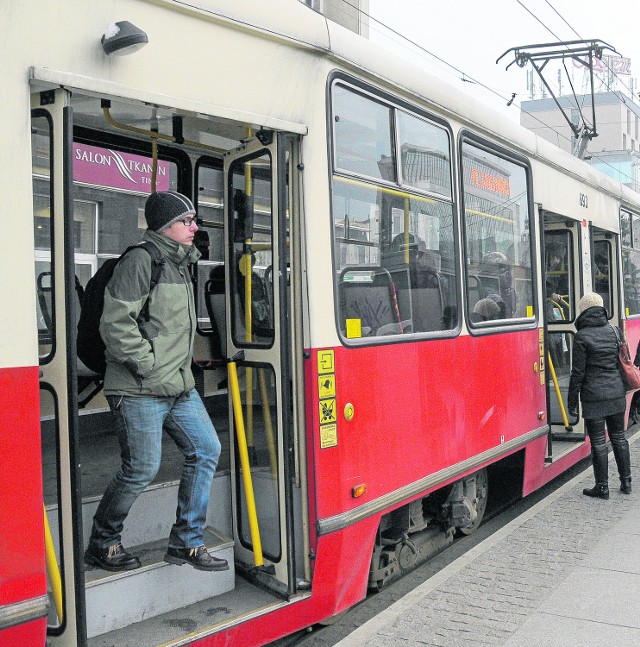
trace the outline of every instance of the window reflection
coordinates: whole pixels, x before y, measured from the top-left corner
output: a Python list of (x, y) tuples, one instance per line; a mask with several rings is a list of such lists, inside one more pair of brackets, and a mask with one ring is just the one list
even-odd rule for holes
[(402, 182), (419, 189), (451, 197), (450, 157), (449, 150), (449, 137), (445, 130), (407, 113), (398, 110), (398, 126), (402, 175)]
[(388, 107), (341, 86), (335, 86), (333, 94), (333, 104), (335, 155), (335, 167), (367, 177), (395, 181), (396, 175), (392, 153), (391, 126), (391, 109)]

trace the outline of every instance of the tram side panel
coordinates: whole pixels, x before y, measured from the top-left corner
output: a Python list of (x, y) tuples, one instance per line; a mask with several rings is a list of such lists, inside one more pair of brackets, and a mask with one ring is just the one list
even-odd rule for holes
[(33, 431), (40, 429), (39, 412), (38, 367), (0, 368), (0, 488), (2, 504), (0, 510), (0, 645), (7, 647), (21, 645), (44, 645), (46, 633), (46, 598), (47, 592), (45, 571), (40, 434)]
[[(540, 361), (538, 328), (476, 337), (465, 334), (453, 339), (357, 348), (317, 349), (314, 354), (319, 385), (323, 383), (322, 358), (330, 349), (335, 359), (335, 397), (317, 398), (318, 420), (313, 430), (314, 440), (317, 514), (320, 520), (341, 514), (400, 490), (430, 476), (439, 484), (455, 479), (524, 446), (530, 435), (544, 434), (545, 426), (539, 415), (545, 411), (544, 386), (536, 369)], [(354, 499), (354, 488), (361, 485), (367, 489), (362, 496)]]

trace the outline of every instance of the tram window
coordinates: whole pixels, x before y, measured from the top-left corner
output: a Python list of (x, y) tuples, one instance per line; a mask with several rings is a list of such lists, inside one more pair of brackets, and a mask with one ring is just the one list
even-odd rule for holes
[(207, 253), (198, 261), (198, 285), (202, 287), (197, 292), (197, 310), (198, 324), (201, 330), (210, 331), (214, 323), (210, 321), (207, 308), (204, 286), (213, 276), (216, 267), (224, 262), (224, 249), (223, 177), (221, 162), (212, 161), (208, 162), (201, 161), (196, 165), (197, 207), (199, 223), (199, 230), (206, 232), (208, 239), (208, 246)]
[(451, 170), (449, 137), (446, 130), (402, 111), (397, 111), (402, 183), (429, 192), (451, 197)]
[(45, 361), (53, 354), (55, 337), (54, 317), (52, 296), (54, 285), (53, 281), (52, 232), (52, 200), (50, 180), (51, 174), (52, 145), (51, 126), (47, 116), (37, 116), (32, 119), (32, 139), (33, 215), (34, 223), (36, 294), (39, 353), (40, 360)]
[(550, 230), (545, 233), (545, 314), (546, 320), (551, 322), (561, 320), (573, 320), (575, 313), (574, 300), (573, 296), (575, 292), (574, 287), (575, 280), (573, 272), (573, 235), (570, 231), (562, 230)]
[(338, 320), (340, 331), (347, 339), (450, 330), (457, 326), (456, 277), (452, 204), (434, 199), (404, 194), (381, 187), (357, 186), (336, 176), (333, 186), (333, 203), (336, 273), (338, 280)]
[(602, 296), (604, 306), (607, 311), (609, 317), (611, 317), (613, 312), (611, 276), (612, 258), (612, 251), (610, 242), (605, 240), (594, 241), (594, 257), (592, 265), (594, 291)]
[(636, 215), (637, 214), (632, 214), (632, 228), (633, 248), (640, 250), (640, 216)]
[[(531, 259), (531, 218), (525, 168), (498, 155), (465, 142), (462, 149), (463, 153), (465, 256), (467, 291), (467, 305), (472, 325), (480, 325), (486, 320), (534, 318), (534, 310)], [(482, 299), (491, 299), (498, 307), (497, 311), (486, 302), (476, 306)]]
[[(273, 314), (273, 284), (267, 277), (271, 275), (272, 263), (272, 202), (271, 159), (268, 154), (262, 154), (253, 158), (240, 160), (232, 164), (229, 174), (230, 194), (234, 196), (234, 216), (230, 240), (231, 273), (231, 333), (235, 345), (242, 347), (251, 345), (270, 346), (274, 341)], [(245, 307), (245, 298), (251, 293), (251, 308)]]
[(631, 214), (623, 210), (622, 212), (621, 210), (620, 221), (621, 245), (624, 247), (631, 248), (632, 247), (631, 226)]
[(335, 154), (334, 163), (336, 168), (371, 178), (395, 181), (396, 173), (392, 152), (391, 121), (391, 108), (337, 84), (333, 90), (333, 119)]
[(640, 315), (640, 251), (631, 249), (623, 249), (622, 253), (625, 313), (628, 316)]

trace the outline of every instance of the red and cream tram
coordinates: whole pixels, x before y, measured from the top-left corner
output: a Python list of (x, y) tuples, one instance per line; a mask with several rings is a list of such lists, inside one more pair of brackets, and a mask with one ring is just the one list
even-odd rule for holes
[[(1, 190), (5, 215), (0, 257), (0, 431), (0, 646), (5, 647), (133, 645), (260, 645), (336, 615), (448, 545), (456, 533), (471, 534), (481, 521), (497, 474), (508, 473), (513, 495), (527, 495), (589, 454), (582, 420), (567, 418), (566, 399), (577, 301), (586, 290), (601, 293), (613, 323), (625, 325), (632, 349), (640, 337), (637, 269), (640, 265), (640, 196), (434, 78), (331, 22), (298, 2), (138, 0), (48, 3), (23, 0), (4, 11)], [(76, 358), (75, 341), (81, 289), (102, 263), (138, 241), (145, 226), (143, 206), (151, 190), (181, 191), (197, 204), (202, 255), (193, 278), (199, 310), (194, 366), (198, 387), (222, 441), (223, 454), (212, 489), (207, 526), (207, 549), (234, 565), (228, 573), (203, 573), (162, 562), (175, 505), (180, 460), (171, 443), (165, 444), (161, 471), (131, 510), (122, 542), (142, 558), (143, 567), (123, 574), (84, 569), (83, 556), (93, 513), (119, 461), (119, 448), (99, 379)], [(147, 46), (128, 56), (108, 55), (99, 40), (108, 24), (125, 19), (148, 34)]]

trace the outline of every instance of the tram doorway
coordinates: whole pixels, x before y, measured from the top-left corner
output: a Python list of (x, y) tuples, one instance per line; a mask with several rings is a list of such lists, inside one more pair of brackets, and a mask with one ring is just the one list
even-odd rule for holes
[(584, 440), (585, 435), (578, 417), (571, 416), (568, 411), (567, 398), (571, 368), (572, 346), (575, 329), (576, 308), (582, 283), (580, 262), (582, 242), (578, 222), (546, 212), (544, 216), (543, 262), (544, 312), (546, 335), (546, 376), (548, 415), (551, 430), (549, 444), (550, 460), (555, 460), (573, 449)]
[[(75, 92), (63, 88), (32, 93), (32, 133), (36, 292), (41, 380), (42, 439), (45, 510), (50, 529), (50, 555), (61, 582), (50, 594), (49, 639), (52, 647), (90, 646), (108, 638), (116, 644), (154, 645), (184, 635), (178, 626), (173, 635), (160, 618), (161, 614), (216, 600), (216, 607), (228, 609), (223, 622), (233, 624), (258, 609), (275, 608), (309, 592), (308, 537), (304, 449), (295, 429), (303, 435), (302, 356), (299, 219), (296, 170), (299, 140), (292, 132), (262, 131), (252, 137), (253, 125)], [(142, 559), (142, 568), (124, 573), (85, 569), (83, 560), (95, 508), (119, 465), (120, 449), (98, 376), (87, 373), (76, 358), (75, 337), (82, 287), (107, 257), (111, 259), (139, 240), (145, 228), (144, 206), (154, 171), (154, 189), (178, 191), (193, 198), (199, 217), (201, 258), (192, 277), (198, 317), (193, 369), (197, 388), (218, 432), (223, 449), (211, 493), (204, 537), (209, 552), (230, 562), (230, 572), (204, 573), (162, 562), (175, 509), (183, 456), (165, 435), (161, 468), (153, 483), (139, 497), (125, 522), (123, 545)], [(106, 172), (116, 168), (134, 182), (126, 187)], [(166, 138), (152, 142), (159, 129)]]
[(593, 290), (601, 295), (612, 324), (619, 325), (620, 320), (619, 303), (619, 281), (615, 268), (619, 242), (617, 235), (595, 227), (545, 211), (544, 218), (544, 283), (547, 366), (546, 376), (547, 386), (548, 418), (551, 430), (549, 448), (550, 460), (555, 460), (570, 451), (586, 439), (584, 427), (580, 414), (571, 417), (568, 410), (567, 399), (572, 360), (573, 339), (576, 331), (575, 322), (578, 316), (577, 305), (582, 294)]

